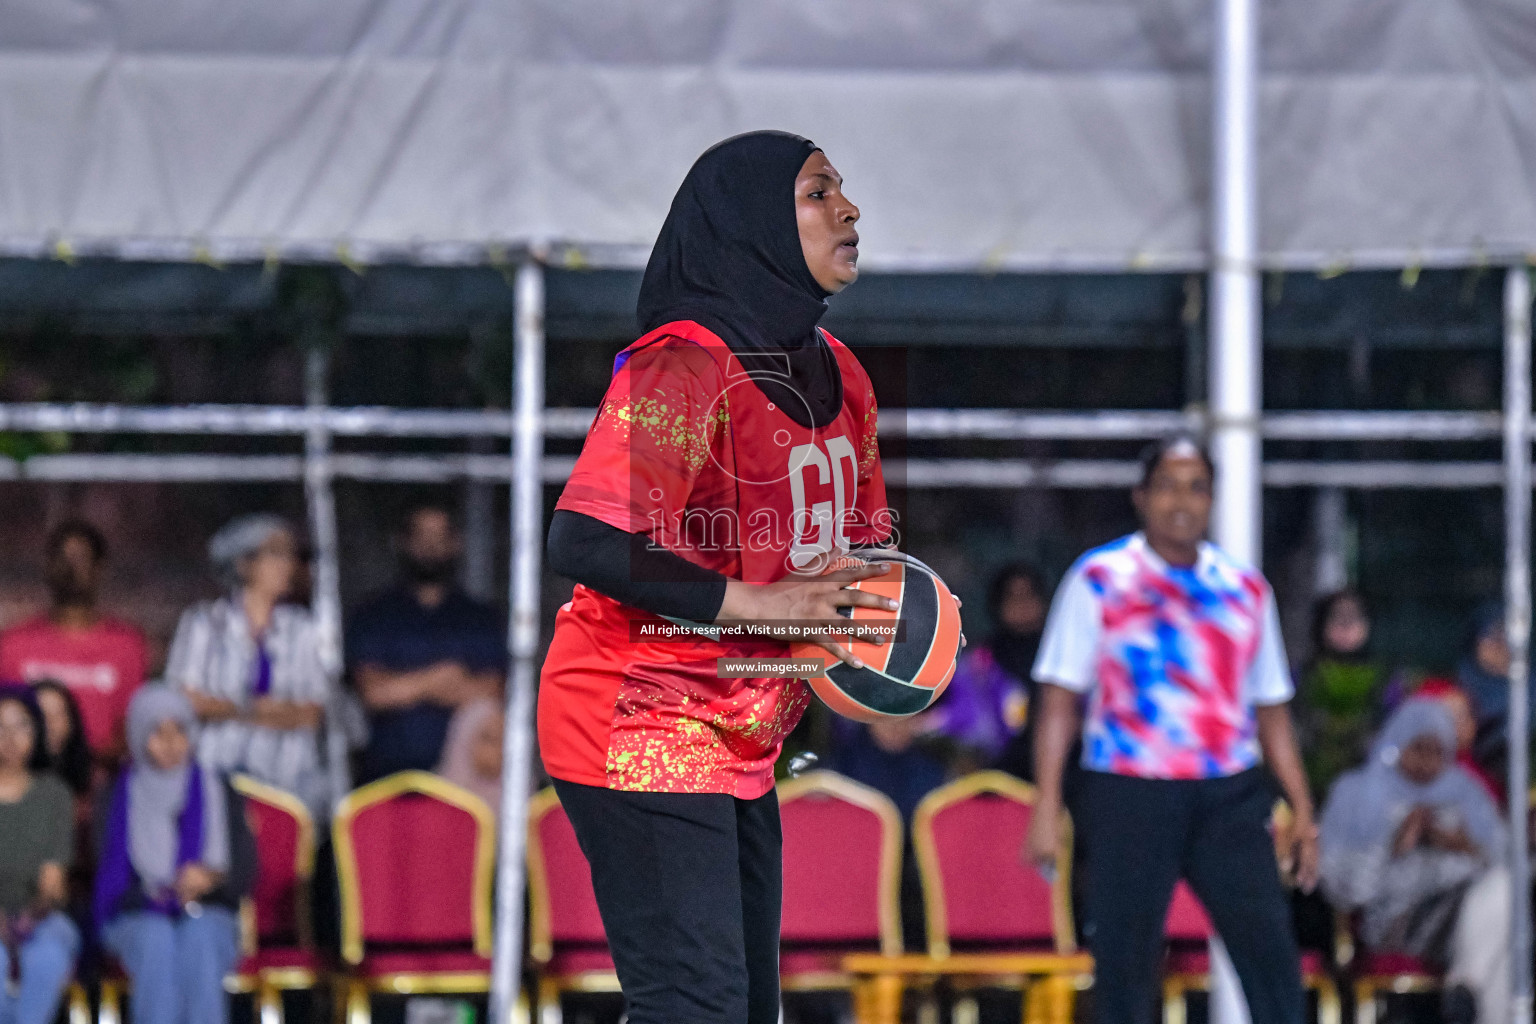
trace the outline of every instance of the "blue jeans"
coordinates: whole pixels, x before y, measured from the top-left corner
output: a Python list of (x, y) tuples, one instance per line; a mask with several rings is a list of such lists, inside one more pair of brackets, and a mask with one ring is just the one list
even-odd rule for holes
[(55, 911), (40, 922), (19, 949), (20, 985), (14, 994), (9, 985), (11, 968), (10, 953), (4, 946), (0, 946), (0, 1024), (53, 1024), (62, 995), (71, 978), (80, 943), (79, 931), (66, 915)]
[(152, 912), (132, 912), (113, 919), (103, 931), (104, 946), (119, 958), (131, 982), (130, 1000), (131, 1018), (141, 1024), (224, 1024), (228, 1017), (223, 977), (236, 966), (239, 954), (236, 915), (223, 908), (204, 906), (200, 915), (175, 918)]

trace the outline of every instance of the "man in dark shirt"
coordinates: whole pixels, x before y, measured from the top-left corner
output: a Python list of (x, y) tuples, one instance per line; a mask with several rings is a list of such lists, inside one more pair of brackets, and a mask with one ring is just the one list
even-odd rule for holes
[(433, 770), (439, 761), (450, 720), (459, 706), (482, 697), (499, 698), (506, 672), (506, 638), (500, 614), (494, 608), (468, 597), (454, 583), (462, 543), (449, 512), (438, 506), (420, 506), (407, 513), (397, 540), (404, 578), (401, 585), (355, 610), (348, 632), (347, 647), (351, 679), (368, 714), (371, 738), (363, 753), (362, 774), (367, 781), (404, 769)]

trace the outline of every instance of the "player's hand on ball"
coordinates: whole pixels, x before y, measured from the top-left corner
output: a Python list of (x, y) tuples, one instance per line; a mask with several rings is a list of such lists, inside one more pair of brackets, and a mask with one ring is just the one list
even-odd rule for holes
[[(895, 611), (899, 607), (894, 599), (862, 591), (845, 589), (850, 583), (887, 574), (891, 568), (888, 563), (864, 563), (816, 576), (792, 576), (769, 584), (754, 584), (731, 580), (727, 582), (726, 594), (714, 623), (721, 625), (762, 621), (792, 621), (808, 625), (847, 626), (850, 620), (838, 613), (838, 607), (859, 607)], [(803, 637), (806, 642), (815, 643), (851, 666), (861, 668), (863, 663), (832, 636), (820, 638), (813, 634)], [(859, 632), (859, 639), (878, 644), (886, 642), (886, 638), (877, 632)]]

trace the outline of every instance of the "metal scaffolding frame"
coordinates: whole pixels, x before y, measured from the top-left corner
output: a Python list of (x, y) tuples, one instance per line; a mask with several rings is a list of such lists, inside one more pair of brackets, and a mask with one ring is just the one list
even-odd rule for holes
[[(285, 436), (303, 440), (302, 455), (66, 454), (0, 461), (0, 479), (44, 481), (191, 482), (285, 482), (304, 485), (316, 558), (316, 612), (321, 621), (339, 627), (340, 613), (333, 485), (339, 479), (394, 483), (448, 483), (465, 479), (511, 486), (510, 675), (506, 761), (511, 778), (504, 788), (495, 967), (496, 1021), (508, 1021), (521, 955), (524, 830), (532, 757), (532, 705), (536, 679), (543, 488), (566, 479), (575, 457), (545, 454), (545, 441), (583, 439), (596, 411), (543, 408), (544, 351), (542, 265), (531, 258), (518, 268), (515, 287), (514, 405), (511, 412), (332, 407), (324, 403), (324, 362), (315, 356), (306, 369), (306, 406), (200, 406), (156, 407), (77, 404), (0, 404), (0, 430), (97, 434)], [(1219, 434), (1221, 428), (1246, 432), (1245, 450), (1261, 441), (1504, 442), (1504, 461), (1273, 460), (1259, 463), (1253, 480), (1269, 488), (1371, 489), (1505, 488), (1510, 534), (1506, 579), (1512, 656), (1528, 665), (1530, 476), (1530, 286), (1527, 268), (1516, 265), (1506, 273), (1506, 394), (1504, 411), (1451, 413), (1300, 411), (1220, 418), (1200, 411), (1037, 412), (1005, 409), (887, 409), (882, 412), (881, 435), (916, 440), (1134, 441), (1158, 438), (1180, 430)], [(912, 458), (887, 468), (891, 487), (1117, 489), (1134, 484), (1138, 466), (1127, 460), (1072, 458)], [(493, 453), (393, 454), (335, 452), (337, 437), (508, 439), (513, 457)], [(328, 665), (340, 669), (339, 628), (324, 631)], [(1527, 716), (1524, 687), (1512, 688), (1512, 729)], [(1518, 755), (1511, 764), (1511, 792), (1523, 790), (1525, 767)], [(1516, 933), (1517, 949), (1530, 943), (1528, 928)]]

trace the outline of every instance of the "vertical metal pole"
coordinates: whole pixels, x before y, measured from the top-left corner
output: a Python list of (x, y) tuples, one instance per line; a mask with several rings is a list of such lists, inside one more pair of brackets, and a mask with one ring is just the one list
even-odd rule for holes
[(511, 551), (509, 644), (511, 660), (504, 746), (503, 793), (499, 821), (500, 834), (490, 1021), (494, 1024), (509, 1024), (516, 1004), (523, 952), (521, 948), (524, 903), (526, 826), (533, 753), (533, 716), (536, 679), (535, 657), (539, 638), (539, 591), (543, 501), (542, 482), (544, 378), (544, 282), (542, 265), (530, 256), (519, 268), (515, 283), (514, 400), (512, 451)]
[(1529, 273), (1523, 265), (1509, 268), (1505, 281), (1504, 440), (1506, 539), (1506, 633), (1510, 651), (1510, 707), (1508, 720), (1510, 860), (1512, 879), (1511, 1020), (1525, 1024), (1531, 1020), (1532, 996), (1530, 866), (1527, 847), (1527, 793), (1529, 789), (1528, 739), (1531, 611), (1530, 542), (1531, 531), (1532, 293)]
[[(338, 539), (331, 460), (331, 433), (317, 414), (305, 430), (304, 473), (307, 509), (314, 552), (312, 610), (317, 628), (322, 666), (333, 681), (339, 681), (342, 667)], [(326, 715), (326, 748), (332, 809), (351, 789), (347, 730), (340, 720), (341, 697), (338, 693)], [(329, 349), (313, 343), (306, 353), (305, 376), (306, 407), (314, 414), (328, 406)]]
[(1215, 0), (1216, 28), (1213, 61), (1213, 111), (1212, 244), (1210, 342), (1210, 400), (1213, 452), (1218, 468), (1214, 532), (1220, 545), (1237, 558), (1257, 565), (1261, 555), (1260, 532), (1261, 513), (1259, 411), (1261, 392), (1260, 310), (1257, 259), (1256, 123), (1257, 117), (1257, 12), (1255, 0)]
[[(1215, 0), (1212, 66), (1212, 244), (1209, 375), (1212, 453), (1218, 469), (1213, 527), (1216, 542), (1237, 559), (1258, 565), (1262, 556), (1259, 411), (1261, 396), (1260, 294), (1257, 267), (1257, 161), (1258, 9), (1256, 0)], [(1211, 1019), (1214, 1024), (1246, 1024), (1249, 1019), (1236, 973), (1220, 939), (1211, 942)]]

